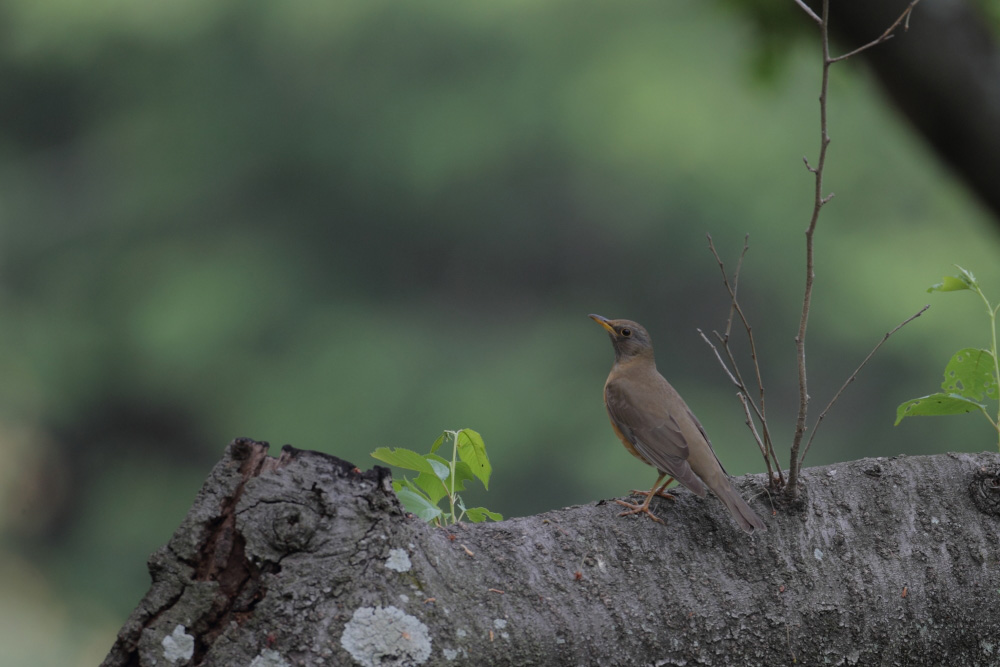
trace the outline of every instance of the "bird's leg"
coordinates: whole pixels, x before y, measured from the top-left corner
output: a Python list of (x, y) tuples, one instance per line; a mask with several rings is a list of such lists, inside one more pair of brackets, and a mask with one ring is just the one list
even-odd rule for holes
[[(666, 481), (662, 483), (656, 491), (654, 495), (672, 500), (676, 499), (673, 495), (665, 492), (666, 487), (675, 481), (673, 477), (669, 477)], [(630, 491), (634, 495), (648, 496), (651, 491), (637, 490), (634, 489)]]
[(672, 477), (666, 484), (661, 485), (661, 480), (667, 475), (661, 472), (649, 492), (642, 491), (637, 493), (647, 496), (642, 504), (634, 504), (616, 498), (615, 502), (630, 509), (619, 514), (619, 516), (625, 516), (640, 513), (645, 513), (653, 520), (662, 524), (665, 523), (649, 510), (649, 505), (653, 497), (661, 493), (664, 487), (672, 481)]

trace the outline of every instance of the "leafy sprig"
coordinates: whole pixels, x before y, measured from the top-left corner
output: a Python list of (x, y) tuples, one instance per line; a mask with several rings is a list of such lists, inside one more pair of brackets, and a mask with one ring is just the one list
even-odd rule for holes
[[(466, 507), (459, 493), (465, 490), (465, 482), (478, 478), (487, 490), (492, 470), (481, 434), (471, 429), (446, 430), (435, 440), (427, 454), (420, 454), (409, 449), (381, 447), (370, 454), (375, 458), (391, 465), (419, 473), (413, 480), (405, 476), (392, 482), (394, 491), (406, 510), (425, 521), (434, 523), (438, 526), (457, 523), (464, 518), (473, 523), (489, 520), (498, 521), (503, 519), (502, 515), (482, 507)], [(453, 443), (450, 461), (435, 453), (447, 441)], [(444, 510), (438, 505), (447, 497), (449, 510)]]
[[(998, 433), (998, 447), (1000, 447), (1000, 402), (998, 392), (1000, 384), (1000, 362), (997, 355), (997, 343), (996, 322), (1000, 304), (994, 305), (986, 298), (974, 276), (970, 271), (956, 265), (959, 271), (957, 276), (945, 276), (941, 283), (931, 286), (928, 291), (948, 292), (970, 290), (975, 292), (983, 302), (990, 324), (990, 349), (964, 348), (954, 354), (945, 369), (941, 392), (907, 401), (898, 407), (896, 425), (907, 416), (930, 416), (960, 414), (977, 411), (983, 414)], [(991, 415), (985, 400), (997, 401), (996, 418)]]

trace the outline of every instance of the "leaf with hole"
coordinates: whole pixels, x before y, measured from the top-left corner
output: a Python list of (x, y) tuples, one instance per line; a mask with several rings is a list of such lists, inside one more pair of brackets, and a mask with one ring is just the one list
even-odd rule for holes
[(965, 348), (954, 354), (946, 367), (944, 374), (944, 380), (941, 386), (944, 393), (955, 394), (978, 401), (985, 397), (997, 400), (997, 386), (994, 374), (994, 360), (990, 350), (971, 348)]

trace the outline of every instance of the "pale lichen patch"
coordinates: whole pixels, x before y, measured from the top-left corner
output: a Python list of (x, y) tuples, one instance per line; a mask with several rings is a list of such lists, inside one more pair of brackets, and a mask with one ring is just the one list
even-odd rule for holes
[(162, 641), (163, 651), (163, 657), (169, 662), (174, 664), (190, 660), (194, 652), (194, 637), (186, 633), (184, 625), (178, 624), (170, 635), (165, 636)]
[(410, 570), (412, 566), (408, 553), (403, 549), (396, 548), (390, 550), (389, 557), (385, 563), (385, 567), (398, 572), (405, 572)]
[(418, 619), (393, 606), (384, 607), (358, 607), (344, 629), (341, 639), (341, 645), (362, 667), (374, 667), (387, 664), (423, 664), (431, 655), (431, 640), (426, 626)]

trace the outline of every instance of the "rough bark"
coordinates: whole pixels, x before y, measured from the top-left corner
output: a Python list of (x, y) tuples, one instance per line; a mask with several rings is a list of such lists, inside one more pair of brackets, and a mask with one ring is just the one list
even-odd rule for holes
[(639, 517), (617, 518), (620, 506), (604, 501), (496, 523), (436, 529), (403, 512), (391, 490), (389, 470), (378, 467), (365, 472), (333, 456), (285, 447), (278, 459), (267, 456), (267, 443), (235, 440), (210, 475), (180, 529), (150, 560), (152, 587), (125, 624), (103, 665), (249, 665), (256, 667), (295, 665), (775, 665), (784, 664), (907, 665), (996, 665), (1000, 657), (1000, 456), (985, 453), (870, 459), (804, 470), (805, 492), (798, 505), (772, 507), (761, 476), (742, 477), (737, 484), (768, 523), (768, 531), (749, 538), (736, 527), (716, 498), (701, 499), (679, 489), (676, 501), (653, 501), (666, 526)]

